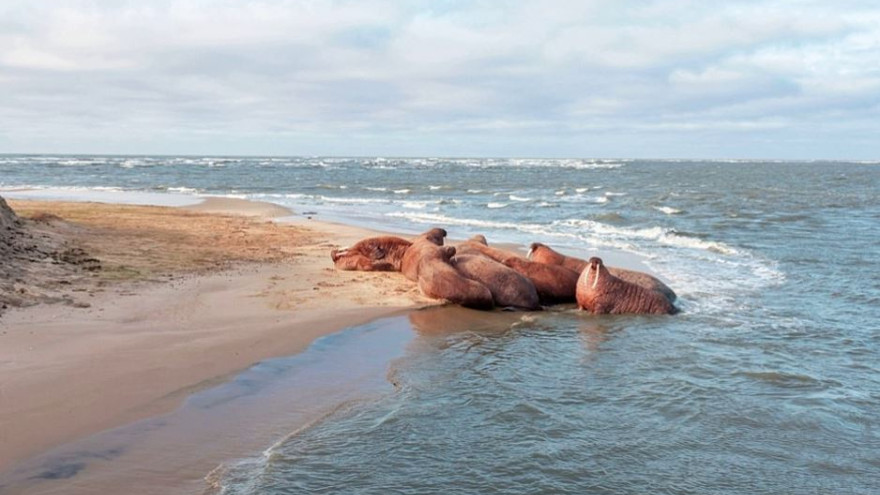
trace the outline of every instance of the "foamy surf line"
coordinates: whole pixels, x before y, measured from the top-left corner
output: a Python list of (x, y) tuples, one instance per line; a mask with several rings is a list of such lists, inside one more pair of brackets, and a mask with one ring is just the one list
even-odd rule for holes
[(0, 189), (0, 194), (7, 198), (25, 200), (65, 201), (80, 202), (92, 202), (149, 206), (188, 207), (196, 205), (203, 202), (205, 198), (189, 194), (169, 192), (132, 191), (110, 186), (104, 187), (50, 187), (31, 186), (27, 187)]
[[(10, 199), (51, 201), (90, 202), (113, 204), (148, 206), (177, 207), (199, 212), (275, 218), (291, 216), (293, 211), (279, 203), (253, 200), (243, 195), (228, 195), (220, 196), (195, 194), (196, 189), (186, 188), (169, 188), (169, 192), (160, 192), (129, 190), (113, 187), (73, 187), (64, 188), (54, 187), (28, 187), (0, 189), (0, 194)], [(180, 192), (170, 192), (175, 190)]]

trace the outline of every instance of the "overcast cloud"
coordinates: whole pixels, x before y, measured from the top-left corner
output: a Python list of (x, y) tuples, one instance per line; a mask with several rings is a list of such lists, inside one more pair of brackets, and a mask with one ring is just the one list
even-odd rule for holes
[(874, 1), (806, 1), (608, 0), (483, 1), (279, 0), (241, 1), (4, 0), (0, 5), (0, 152), (342, 155), (519, 156), (846, 159), (880, 159), (880, 6)]

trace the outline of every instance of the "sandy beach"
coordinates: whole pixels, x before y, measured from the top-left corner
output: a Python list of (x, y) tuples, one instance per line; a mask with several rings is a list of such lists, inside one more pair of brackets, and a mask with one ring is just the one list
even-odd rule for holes
[(271, 218), (291, 214), (277, 205), (226, 199), (211, 199), (196, 207), (182, 208), (67, 202), (9, 201), (10, 205), (34, 230), (80, 249), (101, 264), (62, 280), (43, 280), (20, 291), (33, 295), (34, 306), (6, 309), (0, 321), (0, 474), (14, 468), (18, 462), (75, 439), (174, 409), (188, 395), (266, 358), (294, 354), (306, 348), (317, 337), (405, 309), (438, 304), (421, 296), (415, 286), (396, 273), (360, 273), (335, 271), (328, 255), (330, 249), (348, 244), (372, 233), (356, 228), (302, 219), (293, 223), (273, 222)]

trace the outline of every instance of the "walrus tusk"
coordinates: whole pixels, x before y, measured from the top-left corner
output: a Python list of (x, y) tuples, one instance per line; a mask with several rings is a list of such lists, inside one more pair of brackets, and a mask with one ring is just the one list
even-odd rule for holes
[(599, 266), (595, 267), (595, 272), (596, 272), (594, 281), (592, 285), (593, 290), (594, 289), (597, 287), (599, 279), (599, 271), (598, 267)]
[(531, 248), (527, 251), (526, 258), (530, 260), (532, 255), (535, 249)]
[(348, 248), (347, 247), (345, 248), (331, 251), (331, 257), (334, 262), (347, 253)]

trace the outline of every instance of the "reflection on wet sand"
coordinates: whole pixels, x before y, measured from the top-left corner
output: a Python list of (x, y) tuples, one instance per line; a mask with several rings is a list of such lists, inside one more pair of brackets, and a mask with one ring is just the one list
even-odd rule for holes
[(591, 352), (597, 351), (600, 345), (608, 340), (610, 333), (614, 331), (603, 319), (578, 311), (572, 306), (559, 306), (551, 310), (539, 313), (508, 311), (479, 311), (451, 305), (416, 310), (409, 313), (408, 317), (413, 329), (422, 337), (443, 337), (468, 332), (484, 335), (500, 335), (514, 328), (555, 328), (560, 319), (577, 321), (580, 340), (584, 348)]
[(522, 320), (529, 313), (504, 311), (480, 311), (449, 305), (451, 306), (433, 307), (412, 311), (409, 315), (410, 322), (414, 330), (420, 335), (425, 337), (450, 335), (463, 332), (472, 332), (494, 334), (500, 334), (506, 332), (516, 323)]

